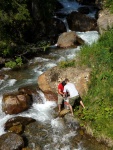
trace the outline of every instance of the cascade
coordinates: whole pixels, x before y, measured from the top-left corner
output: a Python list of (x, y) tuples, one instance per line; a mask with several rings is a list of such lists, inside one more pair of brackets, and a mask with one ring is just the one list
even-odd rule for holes
[[(38, 57), (33, 58), (35, 59), (30, 60), (27, 68), (25, 69), (23, 68), (17, 71), (9, 69), (10, 68), (2, 68), (1, 71), (3, 71), (7, 78), (4, 78), (0, 83), (0, 135), (4, 134), (5, 133), (4, 129), (4, 125), (8, 119), (19, 116), (26, 117), (30, 117), (36, 120), (37, 122), (30, 125), (25, 128), (27, 128), (25, 132), (24, 133), (28, 142), (28, 146), (33, 150), (37, 150), (37, 145), (41, 146), (41, 150), (101, 150), (105, 150), (106, 146), (100, 145), (95, 141), (88, 137), (81, 136), (78, 131), (78, 124), (76, 124), (73, 120), (73, 119), (66, 123), (62, 118), (57, 117), (55, 109), (57, 105), (56, 102), (50, 101), (46, 101), (46, 99), (44, 95), (41, 91), (37, 89), (37, 93), (33, 94), (32, 93), (33, 100), (33, 104), (31, 108), (19, 114), (10, 115), (6, 115), (2, 110), (2, 102), (3, 94), (17, 91), (19, 87), (27, 86), (31, 87), (32, 85), (36, 86), (37, 81), (37, 77), (38, 77), (46, 71), (51, 68), (57, 65), (60, 61), (65, 60), (69, 60), (75, 58), (76, 54), (76, 52), (80, 50), (80, 45), (76, 48), (68, 49), (57, 49), (56, 46), (51, 46), (51, 49), (49, 55)], [(86, 32), (78, 32), (79, 36), (82, 37), (87, 44), (91, 44), (96, 41), (97, 41), (99, 36), (97, 31), (91, 31)], [(71, 12), (69, 11), (77, 8), (74, 6), (74, 2), (75, 4), (76, 2), (77, 6), (81, 6), (75, 1), (62, 0), (61, 2), (65, 8), (68, 6), (68, 12)], [(61, 20), (65, 25), (68, 33), (70, 31), (66, 18), (60, 18), (56, 16), (55, 17), (55, 18)], [(67, 117), (71, 118), (70, 116)], [(33, 7), (34, 9), (34, 4)], [(40, 127), (39, 129), (37, 128)], [(65, 10), (66, 13), (66, 9)]]

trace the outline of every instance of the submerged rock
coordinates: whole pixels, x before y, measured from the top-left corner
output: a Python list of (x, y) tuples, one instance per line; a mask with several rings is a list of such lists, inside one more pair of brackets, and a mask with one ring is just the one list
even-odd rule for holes
[(10, 119), (6, 122), (4, 127), (5, 129), (5, 131), (17, 133), (21, 133), (25, 131), (24, 130), (25, 126), (32, 122), (35, 122), (36, 120), (32, 118), (25, 117), (19, 116), (15, 117), (14, 117)]
[(2, 134), (4, 135), (0, 136), (0, 150), (21, 150), (24, 146), (24, 142), (22, 137), (17, 134), (13, 133), (5, 133), (7, 134)]

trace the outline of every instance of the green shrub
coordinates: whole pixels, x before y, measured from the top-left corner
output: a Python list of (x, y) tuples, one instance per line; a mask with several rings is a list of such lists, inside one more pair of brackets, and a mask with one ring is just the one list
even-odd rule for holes
[(19, 66), (20, 68), (23, 63), (22, 64), (22, 60), (21, 57), (18, 57), (18, 59), (17, 57), (15, 61), (10, 61), (6, 63), (5, 62), (5, 66), (13, 69), (14, 68)]

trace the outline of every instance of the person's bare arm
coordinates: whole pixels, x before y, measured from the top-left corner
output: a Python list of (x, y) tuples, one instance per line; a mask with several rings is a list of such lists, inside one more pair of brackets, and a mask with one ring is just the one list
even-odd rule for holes
[(63, 96), (64, 93), (60, 90), (62, 89), (58, 89), (59, 94), (61, 94)]

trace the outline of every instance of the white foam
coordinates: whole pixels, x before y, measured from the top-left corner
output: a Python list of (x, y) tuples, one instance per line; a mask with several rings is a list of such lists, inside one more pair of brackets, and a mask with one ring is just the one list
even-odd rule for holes
[(85, 32), (76, 32), (76, 34), (82, 38), (85, 42), (85, 43), (90, 45), (95, 42), (99, 39), (99, 35), (97, 31), (87, 31)]
[(12, 69), (8, 67), (6, 67), (8, 68), (4, 67), (0, 70), (2, 70), (7, 71)]
[(10, 79), (9, 81), (8, 79), (8, 84), (9, 86), (13, 86), (16, 82), (18, 80), (14, 79)]
[(58, 1), (63, 5), (64, 9), (63, 7), (60, 11), (57, 12), (61, 12), (67, 14), (71, 13), (73, 11), (78, 11), (78, 8), (82, 6), (81, 5), (75, 1), (61, 0)]

